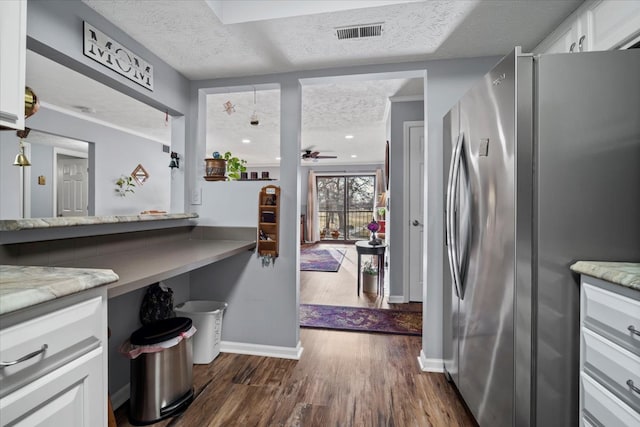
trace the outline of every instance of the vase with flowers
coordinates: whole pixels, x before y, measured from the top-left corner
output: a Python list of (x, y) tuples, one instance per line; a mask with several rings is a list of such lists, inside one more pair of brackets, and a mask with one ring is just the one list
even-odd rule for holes
[(371, 232), (371, 238), (369, 242), (368, 243), (373, 246), (379, 245), (382, 243), (381, 239), (377, 238), (376, 233), (380, 228), (380, 227), (379, 223), (374, 219), (376, 218), (372, 218), (372, 221), (367, 225), (367, 229)]

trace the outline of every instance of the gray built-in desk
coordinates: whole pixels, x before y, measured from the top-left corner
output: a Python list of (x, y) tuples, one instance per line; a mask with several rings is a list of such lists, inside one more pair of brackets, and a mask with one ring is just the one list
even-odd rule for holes
[(162, 280), (176, 276), (255, 248), (257, 241), (227, 240), (184, 240), (167, 243), (147, 251), (127, 251), (106, 255), (99, 255), (58, 264), (62, 267), (93, 268), (100, 268), (111, 269), (118, 274), (119, 280), (107, 285), (109, 299)]
[[(191, 214), (179, 214), (162, 218), (142, 218), (137, 221), (132, 217), (128, 217), (119, 222), (98, 223), (95, 219), (91, 224), (77, 225), (61, 225), (52, 230), (45, 226), (43, 235), (38, 234), (38, 228), (3, 230), (0, 234), (10, 233), (12, 243), (3, 242), (0, 246), (0, 264), (26, 266), (70, 267), (113, 270), (119, 277), (117, 281), (107, 284), (108, 296), (112, 298), (172, 277), (188, 272), (246, 251), (254, 250), (256, 246), (256, 227), (203, 227), (184, 222), (198, 217)], [(20, 233), (25, 233), (25, 239), (20, 238)], [(155, 227), (149, 228), (151, 222)]]

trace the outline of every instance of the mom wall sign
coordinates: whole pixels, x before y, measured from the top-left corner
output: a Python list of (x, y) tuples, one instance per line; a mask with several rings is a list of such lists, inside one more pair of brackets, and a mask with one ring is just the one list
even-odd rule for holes
[(149, 90), (153, 91), (153, 66), (130, 50), (120, 44), (85, 21), (84, 28), (83, 51), (84, 55), (94, 60), (142, 86)]

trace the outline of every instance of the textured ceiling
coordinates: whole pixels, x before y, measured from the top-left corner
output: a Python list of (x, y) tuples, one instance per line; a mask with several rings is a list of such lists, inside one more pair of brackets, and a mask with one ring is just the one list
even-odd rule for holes
[[(302, 89), (302, 148), (312, 148), (324, 154), (339, 156), (334, 160), (319, 160), (324, 163), (341, 164), (382, 162), (384, 158), (384, 146), (389, 103), (388, 98), (409, 91), (413, 94), (423, 94), (423, 79), (391, 79), (387, 80), (373, 80), (334, 84), (305, 85)], [(247, 160), (249, 165), (278, 164), (279, 146), (280, 94), (278, 90), (256, 91), (256, 102), (254, 107), (254, 91), (212, 94), (207, 96), (207, 156), (216, 151), (223, 153), (229, 150)], [(261, 124), (252, 127), (249, 122), (255, 109)], [(234, 105), (235, 112), (228, 114), (223, 105), (228, 101)], [(353, 135), (352, 139), (345, 139), (345, 135)], [(243, 143), (242, 139), (249, 139), (251, 143)], [(370, 148), (378, 145), (379, 151)]]
[[(470, 0), (444, 1), (432, 0), (326, 13), (224, 25), (204, 0), (157, 0), (149, 1), (127, 0), (82, 0), (87, 4), (190, 79), (201, 79), (262, 74), (313, 68), (422, 60), (433, 58), (503, 55), (519, 44), (526, 51), (532, 49), (564, 18), (579, 5), (580, 0)], [(342, 26), (384, 22), (382, 37), (338, 41), (334, 29)]]
[[(88, 5), (188, 78), (197, 79), (254, 75), (297, 70), (435, 59), (503, 55), (520, 44), (525, 52), (531, 50), (580, 4), (581, 0), (465, 0), (447, 1), (427, 0), (358, 9), (224, 25), (204, 0), (82, 0)], [(312, 146), (321, 151), (334, 151), (340, 163), (351, 162), (382, 161), (383, 155), (367, 145), (385, 138), (384, 115), (388, 96), (422, 94), (422, 82), (415, 79), (365, 82), (333, 85), (303, 86), (303, 147)], [(82, 105), (97, 110), (90, 118), (106, 121), (168, 144), (171, 130), (164, 125), (163, 113), (131, 99), (83, 76), (29, 52), (27, 67), (27, 83), (32, 85), (43, 101), (69, 109)], [(257, 110), (262, 123), (257, 127), (248, 126), (248, 119), (253, 110), (253, 91), (227, 95), (209, 95), (207, 152), (231, 150), (255, 164), (273, 164), (279, 152), (279, 99), (277, 91), (258, 91)], [(337, 41), (334, 29), (341, 26), (367, 24), (384, 22), (382, 37)], [(229, 99), (236, 105), (236, 113), (227, 117), (221, 105)], [(251, 145), (238, 142), (243, 138), (252, 139)], [(349, 141), (344, 139), (347, 133), (356, 137)]]

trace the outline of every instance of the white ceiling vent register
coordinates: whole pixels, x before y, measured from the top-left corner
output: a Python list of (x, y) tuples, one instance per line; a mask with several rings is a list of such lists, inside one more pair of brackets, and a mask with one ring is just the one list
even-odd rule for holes
[(363, 38), (368, 37), (374, 37), (381, 36), (383, 31), (383, 23), (374, 23), (372, 24), (367, 24), (355, 26), (339, 27), (335, 29), (338, 40), (351, 39)]

